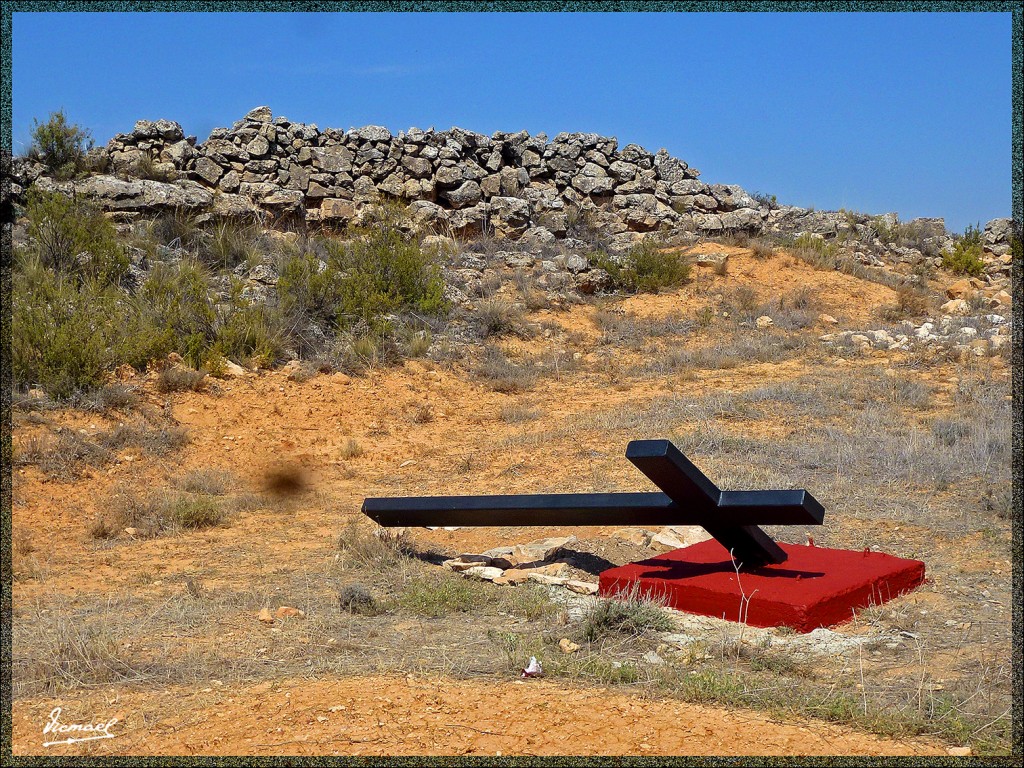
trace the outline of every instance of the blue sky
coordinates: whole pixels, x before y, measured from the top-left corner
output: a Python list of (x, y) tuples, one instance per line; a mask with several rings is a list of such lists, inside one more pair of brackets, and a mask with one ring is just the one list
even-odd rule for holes
[(292, 120), (339, 128), (381, 123), (393, 130), (458, 126), (478, 131), (594, 131), (656, 150), (663, 147), (702, 171), (702, 181), (738, 184), (795, 205), (900, 213), (901, 218), (943, 216), (952, 230), (1011, 213), (1011, 34), (1009, 13), (793, 14), (789, 13), (567, 14), (356, 14), (17, 13), (13, 15), (13, 150), (26, 149), (33, 122), (60, 108), (102, 144), (140, 119), (174, 119), (202, 142), (214, 127), (229, 126), (253, 107), (264, 104)]

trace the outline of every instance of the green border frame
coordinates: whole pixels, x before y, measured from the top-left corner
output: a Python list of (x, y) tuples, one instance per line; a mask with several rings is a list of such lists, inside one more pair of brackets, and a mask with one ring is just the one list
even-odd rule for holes
[[(1013, 665), (1013, 758), (950, 757), (946, 758), (844, 757), (807, 758), (633, 757), (529, 757), (398, 757), (386, 758), (334, 757), (131, 757), (113, 758), (12, 756), (11, 513), (11, 485), (12, 433), (10, 349), (11, 339), (11, 226), (5, 220), (0, 228), (0, 285), (3, 310), (0, 314), (1, 363), (0, 368), (0, 433), (3, 465), (0, 480), (0, 628), (0, 752), (5, 764), (21, 766), (102, 765), (128, 766), (259, 765), (441, 766), (600, 765), (648, 767), (680, 765), (767, 766), (1013, 765), (1022, 756), (1022, 724), (1021, 679), (1024, 657), (1021, 622), (1024, 600), (1021, 590), (1022, 548), (1022, 441), (1024, 437), (1024, 412), (1021, 407), (1024, 360), (1021, 345), (1022, 264), (1014, 264), (1012, 290), (1015, 311), (1011, 352), (1013, 410), (1012, 438), (1013, 474)], [(1, 0), (0, 5), (0, 118), (0, 184), (9, 185), (8, 164), (12, 150), (12, 14), (18, 12), (300, 12), (435, 12), (439, 11), (510, 12), (1012, 12), (1012, 155), (1012, 217), (1020, 233), (1024, 218), (1022, 183), (1024, 179), (1024, 138), (1022, 134), (1022, 87), (1024, 83), (1024, 2), (752, 2), (641, 2), (620, 0), (599, 2), (467, 2), (459, 0), (432, 2), (323, 2), (298, 2), (294, 0), (252, 0), (248, 2), (159, 1), (153, 2), (47, 2), (40, 0)]]

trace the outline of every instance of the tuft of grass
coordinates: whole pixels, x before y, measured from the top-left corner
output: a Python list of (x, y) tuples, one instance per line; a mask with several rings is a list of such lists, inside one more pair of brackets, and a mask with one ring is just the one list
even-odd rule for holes
[(86, 409), (101, 412), (117, 409), (129, 409), (139, 404), (140, 397), (136, 389), (119, 383), (113, 383), (104, 386), (85, 397), (83, 404)]
[(124, 486), (115, 491), (107, 503), (107, 508), (99, 521), (92, 526), (90, 533), (97, 538), (107, 538), (128, 528), (135, 529), (139, 537), (146, 538), (175, 533), (185, 530), (195, 530), (219, 526), (226, 522), (227, 515), (219, 498), (210, 495), (173, 492), (165, 490), (152, 493), (141, 493), (138, 489)]
[(934, 303), (930, 294), (919, 287), (908, 285), (901, 285), (896, 290), (896, 304), (882, 309), (881, 314), (882, 319), (892, 323), (907, 318), (919, 318), (930, 314)]
[(37, 648), (21, 677), (30, 680), (33, 688), (52, 695), (76, 689), (139, 680), (143, 674), (133, 666), (124, 649), (107, 629), (90, 626), (83, 627), (68, 619), (62, 618), (47, 633), (41, 647)]
[(777, 255), (777, 251), (772, 244), (762, 239), (755, 239), (750, 242), (749, 246), (752, 256), (759, 260), (765, 260), (773, 258)]
[(523, 333), (525, 317), (523, 308), (503, 298), (489, 298), (479, 302), (477, 310), (477, 321), (481, 334), (484, 338)]
[(506, 423), (512, 424), (535, 420), (540, 417), (540, 411), (520, 403), (502, 405), (500, 412), (500, 418)]
[(186, 473), (178, 477), (174, 482), (175, 486), (189, 493), (213, 496), (224, 496), (229, 490), (231, 483), (231, 474), (225, 471), (207, 468), (201, 468)]
[(350, 564), (357, 568), (363, 568), (378, 572), (391, 572), (414, 553), (406, 529), (372, 528), (352, 518), (339, 537), (338, 546), (344, 568)]
[(497, 346), (487, 346), (480, 361), (474, 368), (474, 375), (480, 380), (486, 383), (495, 391), (505, 393), (516, 393), (530, 389), (536, 382), (539, 376), (536, 368), (514, 363)]
[(156, 384), (158, 391), (165, 393), (181, 391), (201, 391), (205, 386), (206, 372), (193, 369), (186, 366), (170, 366), (160, 372)]
[(365, 450), (356, 439), (350, 437), (342, 446), (340, 450), (340, 456), (344, 459), (350, 459), (357, 458), (365, 454)]
[(612, 632), (640, 635), (647, 631), (670, 631), (675, 625), (665, 610), (665, 602), (654, 598), (640, 595), (637, 588), (625, 591), (615, 597), (598, 600), (586, 614), (579, 635), (588, 642), (594, 642)]

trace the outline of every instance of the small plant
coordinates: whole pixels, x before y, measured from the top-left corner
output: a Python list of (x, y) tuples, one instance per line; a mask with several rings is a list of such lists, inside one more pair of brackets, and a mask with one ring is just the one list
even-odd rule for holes
[(429, 403), (425, 403), (417, 408), (412, 419), (414, 423), (422, 424), (433, 422), (435, 417), (433, 408)]
[(355, 439), (350, 437), (343, 445), (340, 450), (340, 456), (344, 459), (351, 459), (360, 457), (365, 453), (365, 449)]
[(487, 299), (480, 302), (478, 306), (478, 321), (484, 338), (522, 332), (524, 317), (522, 308), (504, 299)]
[(983, 250), (979, 226), (968, 225), (963, 236), (956, 240), (952, 251), (947, 251), (942, 254), (942, 264), (944, 268), (957, 274), (965, 274), (978, 277), (984, 273), (985, 264), (982, 258)]
[(368, 568), (378, 572), (392, 573), (399, 564), (407, 560), (414, 551), (405, 529), (371, 528), (354, 519), (350, 519), (339, 538), (338, 545), (341, 567), (346, 569), (350, 565), (360, 568)]
[(610, 632), (616, 632), (639, 635), (649, 630), (656, 631), (667, 631), (672, 629), (674, 625), (671, 619), (664, 609), (664, 601), (642, 596), (635, 590), (621, 593), (618, 597), (600, 599), (586, 614), (581, 632), (583, 639), (593, 642)]
[(705, 305), (698, 310), (696, 317), (696, 322), (699, 328), (707, 328), (711, 326), (714, 320), (715, 315), (715, 311), (713, 307), (709, 305)]
[(171, 511), (171, 518), (175, 524), (186, 529), (201, 529), (220, 525), (224, 519), (224, 514), (217, 500), (212, 497), (200, 495), (178, 497), (172, 502)]
[(689, 280), (691, 266), (685, 256), (675, 251), (663, 251), (652, 240), (647, 240), (628, 251), (619, 261), (599, 252), (591, 253), (588, 258), (592, 264), (607, 271), (615, 285), (634, 293), (648, 292), (656, 293), (660, 290), (679, 287)]
[(777, 252), (773, 246), (768, 242), (762, 239), (753, 239), (749, 246), (753, 257), (759, 260), (766, 260), (775, 257)]
[(539, 411), (520, 403), (502, 405), (500, 416), (505, 423), (513, 424), (537, 419), (540, 415)]
[(132, 166), (130, 176), (140, 179), (150, 180), (162, 182), (170, 182), (174, 180), (177, 175), (175, 171), (167, 168), (165, 164), (160, 163), (151, 152), (146, 152), (141, 155)]
[(170, 366), (161, 371), (157, 379), (157, 390), (164, 393), (182, 391), (201, 391), (205, 385), (206, 372), (197, 370), (184, 366)]
[(345, 612), (353, 614), (374, 615), (379, 612), (379, 607), (367, 588), (360, 584), (349, 584), (341, 589), (338, 596), (340, 609)]
[(523, 365), (518, 365), (510, 360), (498, 346), (487, 346), (481, 359), (474, 369), (476, 377), (486, 382), (495, 391), (505, 393), (515, 393), (529, 389), (535, 384), (538, 378), (538, 373), (535, 367)]
[(760, 192), (753, 192), (749, 194), (754, 200), (758, 202), (760, 206), (769, 208), (770, 209), (775, 209), (779, 207), (776, 195), (770, 195)]
[(59, 110), (52, 113), (44, 124), (35, 119), (31, 135), (32, 141), (28, 154), (30, 158), (44, 164), (58, 180), (64, 180), (76, 177), (84, 169), (87, 151), (94, 146), (89, 131), (69, 122), (63, 111)]
[(227, 493), (230, 482), (230, 474), (224, 471), (204, 468), (190, 471), (176, 480), (174, 485), (189, 493), (211, 496), (222, 496)]

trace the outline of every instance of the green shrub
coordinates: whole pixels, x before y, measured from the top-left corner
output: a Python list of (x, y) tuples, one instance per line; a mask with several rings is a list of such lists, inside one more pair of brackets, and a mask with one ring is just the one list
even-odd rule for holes
[(87, 150), (92, 148), (93, 144), (89, 131), (77, 125), (68, 123), (64, 111), (60, 110), (51, 114), (47, 122), (40, 124), (38, 120), (33, 120), (32, 141), (28, 154), (30, 158), (43, 163), (57, 179), (63, 180), (74, 178), (84, 169)]
[(155, 333), (155, 341), (168, 352), (176, 351), (194, 367), (199, 367), (204, 362), (208, 350), (214, 339), (215, 309), (209, 274), (196, 260), (187, 259), (175, 264), (156, 263), (139, 291), (140, 305)]
[(608, 272), (615, 286), (635, 293), (648, 292), (655, 293), (664, 288), (674, 288), (682, 285), (689, 280), (691, 266), (684, 256), (678, 253), (661, 251), (655, 242), (648, 240), (633, 248), (617, 261), (602, 253), (595, 253), (588, 255), (591, 262)]
[(392, 221), (380, 221), (373, 228), (359, 232), (353, 241), (344, 245), (332, 242), (328, 244), (329, 264), (336, 267), (345, 277), (340, 284), (339, 319), (344, 326), (361, 320), (371, 322), (382, 315), (408, 310), (437, 315), (447, 310), (448, 305), (444, 295), (444, 284), (435, 254), (421, 249), (417, 242), (403, 235)]
[(12, 315), (11, 360), (15, 383), (22, 386), (39, 385), (51, 398), (62, 399), (101, 386), (110, 370), (123, 362), (140, 368), (148, 360), (166, 354), (165, 338), (142, 317), (135, 302), (119, 290), (94, 279), (75, 279), (46, 268), (35, 258), (19, 261), (12, 280)]
[(966, 274), (974, 276), (979, 276), (984, 273), (983, 249), (981, 241), (981, 232), (978, 226), (968, 225), (963, 236), (957, 239), (951, 252), (947, 251), (942, 254), (942, 263), (943, 267), (957, 274)]
[(28, 233), (31, 239), (29, 250), (39, 258), (43, 265), (64, 274), (73, 274), (95, 279), (104, 284), (120, 284), (128, 273), (129, 260), (117, 238), (116, 230), (99, 209), (80, 199), (67, 197), (59, 193), (49, 193), (33, 188), (28, 191), (26, 214), (28, 221)]
[(314, 252), (303, 252), (285, 256), (280, 263), (277, 287), (280, 308), (285, 315), (316, 324), (326, 328), (337, 328), (342, 297), (342, 276), (335, 264), (323, 262)]
[(233, 361), (249, 363), (259, 367), (268, 367), (283, 360), (285, 347), (288, 340), (288, 332), (284, 318), (278, 309), (267, 305), (232, 302), (218, 321), (215, 333), (214, 352)]

